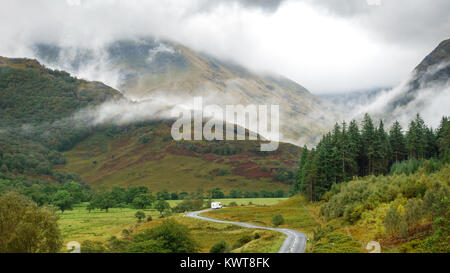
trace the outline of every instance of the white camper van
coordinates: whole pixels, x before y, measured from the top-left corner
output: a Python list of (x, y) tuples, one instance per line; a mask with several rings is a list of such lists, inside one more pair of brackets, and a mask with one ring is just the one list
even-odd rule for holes
[(222, 202), (211, 202), (211, 208), (214, 209), (219, 209), (223, 207), (221, 203)]

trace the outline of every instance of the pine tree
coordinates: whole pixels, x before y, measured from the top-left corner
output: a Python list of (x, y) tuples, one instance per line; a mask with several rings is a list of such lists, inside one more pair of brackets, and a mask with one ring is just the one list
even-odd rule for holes
[(374, 148), (375, 154), (374, 152), (373, 168), (374, 174), (378, 175), (381, 174), (387, 174), (390, 162), (391, 150), (390, 145), (388, 140), (388, 136), (384, 129), (384, 125), (381, 119), (379, 125), (376, 130), (374, 142)]
[(333, 132), (331, 136), (331, 154), (330, 152), (331, 158), (330, 160), (332, 168), (331, 171), (332, 178), (333, 183), (337, 183), (342, 181), (343, 177), (343, 172), (342, 167), (344, 163), (342, 160), (342, 153), (341, 140), (342, 142), (341, 136), (340, 127), (338, 123), (336, 123)]
[(352, 120), (347, 128), (345, 121), (340, 125), (336, 123), (333, 130), (323, 136), (316, 148), (308, 152), (305, 145), (300, 161), (297, 179), (299, 191), (305, 194), (310, 201), (320, 200), (325, 192), (329, 191), (333, 185), (350, 179), (355, 175), (363, 176), (372, 174), (379, 175), (388, 173), (393, 162), (398, 162), (409, 158), (424, 159), (439, 155), (443, 162), (448, 162), (450, 138), (450, 123), (448, 117), (443, 118), (439, 127), (436, 131), (427, 127), (419, 114), (410, 124), (406, 136), (402, 132), (402, 128), (396, 120), (388, 133), (384, 130), (384, 123), (380, 120), (379, 126), (375, 127), (370, 116), (366, 114), (362, 122), (362, 129), (360, 133), (356, 120)]
[(437, 136), (432, 128), (425, 127), (425, 156), (427, 159), (438, 156), (439, 151), (439, 147), (437, 141)]
[(301, 155), (298, 172), (297, 175), (297, 188), (298, 192), (303, 192), (304, 190), (305, 171), (305, 167), (308, 157), (308, 155), (309, 153), (306, 145), (305, 144), (302, 150)]
[(347, 128), (347, 123), (346, 125), (345, 120), (342, 124), (342, 131), (340, 135), (339, 145), (340, 155), (340, 177), (341, 179), (337, 182), (347, 181), (351, 178), (358, 173), (358, 166), (356, 160), (357, 152), (355, 156), (354, 149), (353, 145), (351, 143), (351, 139), (350, 134)]
[(408, 130), (406, 137), (408, 154), (410, 158), (420, 159), (424, 159), (425, 157), (426, 142), (425, 133), (426, 128), (422, 119), (418, 113), (416, 119), (410, 122)]
[(349, 167), (349, 171), (348, 176), (352, 177), (359, 174), (362, 175), (360, 171), (362, 164), (362, 142), (361, 137), (357, 123), (355, 120), (352, 120), (349, 125), (348, 132), (349, 141), (348, 154), (351, 159)]
[(402, 132), (402, 128), (399, 122), (395, 121), (389, 132), (389, 140), (392, 151), (393, 159), (394, 162), (398, 162), (406, 159), (406, 143), (405, 138)]
[(313, 166), (313, 161), (315, 153), (315, 149), (313, 149), (309, 152), (304, 168), (304, 176), (305, 176), (303, 185), (303, 189), (302, 191), (307, 197), (310, 201), (314, 201), (315, 200), (314, 187), (315, 189), (316, 175), (315, 166)]
[(363, 175), (368, 175), (374, 173), (373, 169), (374, 169), (373, 163), (375, 155), (375, 150), (374, 146), (375, 140), (375, 129), (371, 117), (366, 113), (362, 122), (362, 146), (363, 164), (362, 171)]
[(450, 150), (450, 122), (448, 117), (443, 117), (441, 121), (440, 125), (437, 131), (437, 142), (439, 153), (439, 157), (442, 161), (446, 163), (449, 162)]

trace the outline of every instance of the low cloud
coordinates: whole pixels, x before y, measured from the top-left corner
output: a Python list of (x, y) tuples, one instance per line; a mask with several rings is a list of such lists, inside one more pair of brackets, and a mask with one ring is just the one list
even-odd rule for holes
[[(397, 119), (405, 129), (418, 112), (427, 124), (434, 128), (438, 127), (443, 116), (450, 116), (450, 109), (447, 104), (450, 100), (450, 80), (447, 79), (439, 81), (435, 80), (429, 81), (438, 71), (447, 69), (450, 63), (444, 62), (428, 68), (427, 72), (418, 74), (413, 73), (399, 85), (391, 89), (384, 90), (366, 104), (356, 105), (350, 108), (355, 109), (345, 118), (348, 120), (355, 118), (360, 120), (364, 113), (369, 113), (375, 118), (382, 119), (389, 124), (393, 123)], [(417, 90), (413, 85), (418, 84)]]
[[(0, 12), (0, 33), (2, 40), (0, 47), (0, 55), (19, 57), (35, 57), (30, 49), (35, 43), (49, 43), (67, 47), (98, 49), (112, 41), (150, 36), (172, 40), (192, 48), (226, 60), (230, 60), (257, 71), (267, 71), (286, 76), (305, 86), (314, 93), (335, 93), (397, 85), (419, 61), (450, 33), (450, 20), (446, 13), (450, 8), (450, 2), (446, 0), (435, 0), (431, 3), (425, 0), (381, 0), (381, 6), (368, 6), (366, 0), (295, 0), (273, 1), (232, 0), (228, 1), (212, 0), (123, 1), (103, 0), (72, 0), (68, 1), (38, 0), (32, 1), (4, 0)], [(84, 77), (89, 73), (80, 71), (79, 75)]]

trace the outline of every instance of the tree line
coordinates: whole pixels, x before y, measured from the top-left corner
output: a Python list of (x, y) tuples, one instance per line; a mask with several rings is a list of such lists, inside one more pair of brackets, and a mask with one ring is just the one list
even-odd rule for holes
[(333, 184), (351, 180), (354, 176), (383, 175), (390, 173), (392, 166), (407, 160), (423, 160), (435, 158), (444, 163), (448, 162), (450, 142), (450, 123), (448, 117), (443, 117), (437, 130), (427, 126), (419, 114), (409, 124), (408, 128), (405, 133), (398, 121), (395, 121), (389, 131), (385, 130), (383, 122), (380, 120), (377, 127), (369, 115), (365, 114), (360, 126), (354, 119), (348, 125), (345, 121), (340, 124), (336, 123), (333, 130), (324, 135), (316, 147), (309, 151), (305, 145), (302, 151), (296, 181), (293, 191), (303, 193), (312, 201), (320, 200), (324, 193), (331, 189)]
[[(89, 202), (87, 209), (90, 211), (96, 209), (104, 210), (107, 212), (109, 208), (123, 208), (128, 207), (137, 209), (156, 208), (155, 205), (163, 209), (161, 213), (168, 209), (166, 202), (160, 202), (160, 200), (187, 200), (182, 204), (175, 210), (181, 212), (204, 207), (203, 200), (219, 199), (226, 198), (258, 198), (285, 197), (285, 192), (281, 190), (271, 191), (266, 190), (256, 191), (243, 191), (236, 189), (231, 189), (227, 195), (219, 188), (216, 188), (205, 191), (200, 188), (195, 192), (170, 192), (166, 190), (159, 191), (155, 195), (147, 186), (135, 186), (124, 188), (116, 186), (108, 190), (94, 191), (82, 181), (74, 181), (69, 178), (74, 178), (70, 174), (57, 174), (62, 182), (58, 184), (39, 181), (21, 181), (5, 179), (0, 178), (0, 196), (11, 191), (15, 191), (29, 198), (40, 206), (51, 205), (62, 211), (71, 210), (73, 206), (85, 202)], [(201, 202), (191, 201), (201, 199)]]

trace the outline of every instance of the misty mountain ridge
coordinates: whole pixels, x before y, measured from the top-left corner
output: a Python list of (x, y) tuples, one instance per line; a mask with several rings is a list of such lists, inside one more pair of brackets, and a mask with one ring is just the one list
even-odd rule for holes
[(38, 44), (33, 47), (36, 56), (49, 66), (67, 70), (83, 78), (93, 78), (114, 86), (128, 99), (137, 103), (110, 104), (97, 107), (96, 112), (90, 113), (98, 116), (97, 123), (104, 120), (113, 121), (117, 118), (123, 120), (122, 112), (127, 114), (126, 121), (132, 121), (135, 117), (142, 120), (155, 118), (155, 113), (162, 115), (177, 105), (198, 96), (203, 97), (204, 104), (217, 104), (223, 106), (227, 104), (280, 104), (281, 140), (299, 145), (317, 143), (322, 133), (328, 130), (338, 120), (360, 119), (366, 112), (389, 123), (398, 120), (405, 126), (410, 116), (418, 112), (422, 114), (427, 122), (437, 122), (442, 114), (447, 114), (443, 102), (449, 101), (448, 77), (449, 73), (449, 40), (444, 41), (424, 59), (401, 85), (391, 89), (376, 89), (365, 92), (352, 92), (347, 94), (315, 96), (302, 86), (290, 80), (280, 76), (257, 75), (240, 66), (219, 60), (213, 57), (193, 51), (177, 43), (152, 39), (120, 40), (95, 49), (64, 47), (47, 44)]
[[(406, 88), (405, 97), (401, 98), (400, 96), (396, 97), (390, 104), (391, 107), (405, 106), (412, 102), (419, 95), (418, 92), (422, 89), (430, 88), (434, 86), (441, 86), (443, 87), (448, 86), (450, 73), (450, 39), (441, 42), (429, 55), (427, 55), (413, 71), (411, 80), (407, 83)], [(440, 93), (443, 88), (437, 88), (436, 92)]]
[(348, 109), (351, 109), (361, 105), (365, 105), (369, 104), (374, 100), (382, 93), (386, 90), (391, 88), (376, 88), (368, 90), (355, 91), (340, 93), (334, 94), (336, 93), (321, 94), (317, 95), (321, 98), (333, 104), (342, 112), (348, 111)]
[(354, 119), (361, 120), (364, 114), (368, 113), (376, 119), (382, 119), (385, 123), (390, 124), (397, 120), (405, 127), (408, 125), (410, 117), (418, 113), (420, 113), (427, 123), (437, 127), (441, 117), (450, 115), (449, 109), (448, 105), (450, 101), (450, 40), (446, 40), (441, 43), (417, 65), (408, 78), (395, 87), (386, 89), (376, 89), (363, 92), (351, 92), (343, 94), (320, 95), (323, 99), (335, 104), (340, 111), (346, 111), (343, 115), (346, 120)]
[[(271, 153), (260, 152), (260, 141), (174, 141), (171, 135), (171, 127), (173, 120), (161, 119), (156, 111), (149, 121), (148, 115), (139, 120), (134, 116), (128, 120), (127, 113), (120, 113), (124, 108), (137, 112), (142, 105), (125, 99), (120, 92), (99, 82), (92, 82), (78, 79), (63, 71), (49, 69), (32, 59), (0, 57), (0, 179), (7, 178), (25, 180), (29, 183), (41, 183), (36, 181), (60, 182), (66, 179), (87, 183), (94, 188), (102, 187), (144, 185), (160, 191), (165, 189), (195, 192), (199, 187), (210, 189), (218, 187), (228, 191), (232, 189), (287, 191), (295, 176), (295, 169), (301, 148), (291, 144), (280, 143), (279, 149)], [(159, 109), (155, 105), (144, 104), (145, 108)]]
[(276, 104), (280, 105), (281, 139), (295, 144), (315, 143), (323, 132), (330, 128), (334, 121), (330, 119), (334, 114), (334, 106), (311, 94), (307, 89), (293, 81), (281, 76), (267, 75), (258, 75), (238, 65), (222, 61), (208, 55), (196, 52), (177, 43), (152, 39), (122, 40), (114, 42), (96, 50), (64, 47), (46, 44), (38, 44), (34, 46), (34, 51), (38, 59), (50, 66), (64, 69), (84, 78), (94, 78), (102, 81), (118, 89), (129, 99), (136, 101), (155, 99), (166, 101), (185, 101), (196, 96), (203, 97), (204, 104), (216, 104), (223, 107), (228, 104), (254, 105), (265, 105)]

